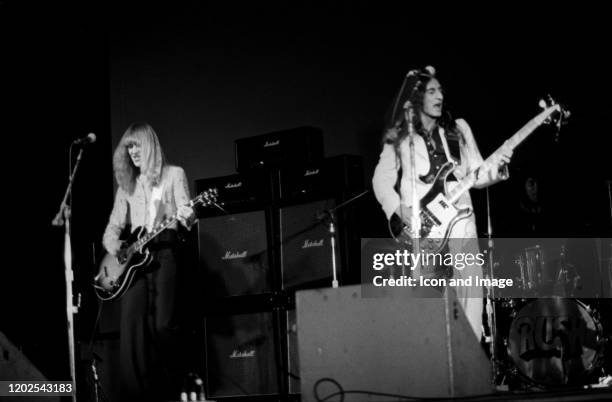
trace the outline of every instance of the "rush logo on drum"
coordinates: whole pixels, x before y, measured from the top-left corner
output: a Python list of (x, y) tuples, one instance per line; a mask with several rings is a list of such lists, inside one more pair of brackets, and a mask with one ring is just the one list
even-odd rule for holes
[(535, 317), (519, 317), (513, 324), (515, 334), (518, 338), (518, 353), (521, 359), (528, 361), (537, 358), (547, 358), (554, 357), (566, 359), (580, 356), (582, 353), (582, 348), (587, 338), (587, 325), (583, 320), (578, 317), (560, 316), (539, 316)]

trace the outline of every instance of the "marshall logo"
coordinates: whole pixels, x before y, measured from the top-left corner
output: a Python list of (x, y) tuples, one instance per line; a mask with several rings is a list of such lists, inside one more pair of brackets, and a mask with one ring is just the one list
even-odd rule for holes
[(269, 147), (278, 146), (280, 144), (280, 140), (275, 140), (277, 141), (266, 141), (263, 147)]
[(236, 359), (251, 358), (255, 358), (256, 353), (254, 349), (250, 349), (252, 350), (241, 350), (243, 351), (237, 350), (233, 350), (233, 351), (229, 356), (230, 359)]
[(238, 182), (236, 183), (227, 183), (225, 187), (227, 189), (237, 188), (242, 187), (242, 182)]
[(316, 170), (306, 170), (305, 175), (304, 173), (305, 178), (307, 176), (318, 175), (319, 173), (319, 169), (314, 169)]
[(304, 243), (301, 248), (303, 249), (315, 247), (322, 247), (323, 245), (324, 240), (322, 239), (321, 239), (317, 241), (313, 241), (306, 239), (304, 242)]
[(220, 259), (224, 260), (229, 260), (246, 258), (247, 254), (247, 252), (246, 250), (242, 252), (234, 252), (226, 251), (225, 255)]

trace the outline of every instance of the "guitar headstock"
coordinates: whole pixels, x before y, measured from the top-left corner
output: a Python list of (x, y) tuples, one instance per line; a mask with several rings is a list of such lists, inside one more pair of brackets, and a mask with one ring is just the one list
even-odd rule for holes
[(198, 194), (198, 195), (193, 201), (193, 205), (200, 204), (204, 206), (208, 206), (217, 203), (218, 192), (217, 188), (210, 188)]
[(564, 106), (555, 101), (551, 96), (552, 95), (548, 95), (539, 101), (539, 105), (545, 115), (544, 119), (543, 124), (555, 124), (559, 127), (566, 123), (571, 114), (569, 110)]

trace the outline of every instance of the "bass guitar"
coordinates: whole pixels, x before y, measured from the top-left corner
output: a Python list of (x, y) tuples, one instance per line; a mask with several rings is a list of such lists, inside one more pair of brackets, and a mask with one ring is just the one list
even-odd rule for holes
[[(456, 223), (472, 215), (472, 209), (468, 207), (462, 208), (455, 205), (459, 198), (477, 182), (479, 174), (485, 174), (492, 168), (496, 168), (497, 153), (501, 152), (501, 146), (476, 169), (465, 177), (449, 191), (447, 185), (447, 178), (457, 166), (456, 162), (450, 161), (442, 165), (435, 176), (432, 186), (420, 200), (420, 218), (421, 222), (420, 239), (420, 246), (425, 252), (438, 253), (447, 245), (451, 231)], [(514, 149), (521, 143), (537, 128), (543, 124), (552, 122), (556, 116), (559, 125), (562, 118), (568, 118), (570, 113), (549, 97), (548, 101), (540, 100), (540, 106), (543, 110), (526, 124), (507, 141), (506, 145)], [(389, 230), (393, 238), (411, 251), (413, 243), (411, 234), (410, 213), (402, 219), (394, 215), (389, 222)]]

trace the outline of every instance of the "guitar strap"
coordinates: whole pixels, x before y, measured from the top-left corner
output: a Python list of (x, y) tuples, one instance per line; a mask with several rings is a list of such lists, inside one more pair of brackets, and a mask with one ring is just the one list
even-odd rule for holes
[(446, 157), (448, 161), (451, 161), (452, 156), (451, 156), (448, 143), (444, 134), (445, 132), (444, 128), (440, 127), (438, 131), (439, 136), (445, 152)]
[[(440, 140), (443, 146), (447, 161), (454, 161), (457, 163), (461, 163), (460, 148), (459, 140), (458, 136), (451, 135), (450, 138), (451, 143), (449, 145), (449, 140), (445, 134), (445, 131), (441, 126), (438, 131), (439, 132)], [(449, 177), (449, 180), (459, 180), (454, 170)]]
[[(442, 144), (444, 149), (447, 160), (448, 161), (454, 160), (458, 162), (460, 161), (460, 157), (459, 146), (458, 141), (453, 141), (454, 144), (449, 145), (445, 132), (444, 128), (440, 127), (438, 131), (440, 138)], [(453, 149), (451, 151), (451, 145)]]

